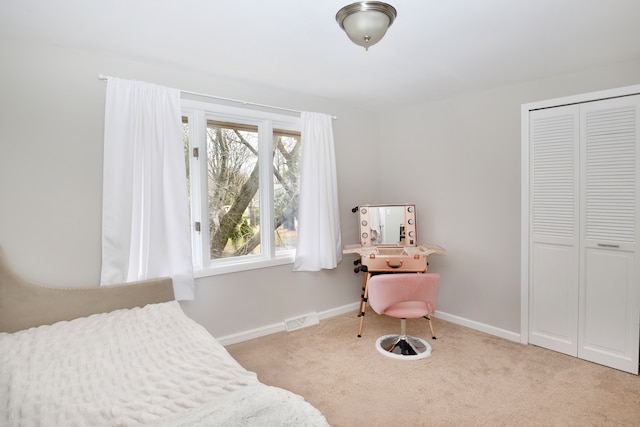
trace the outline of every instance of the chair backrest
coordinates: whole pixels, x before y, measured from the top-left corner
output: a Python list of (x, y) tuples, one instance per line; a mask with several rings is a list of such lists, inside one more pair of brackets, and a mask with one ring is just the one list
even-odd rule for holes
[(435, 312), (436, 308), (436, 303), (439, 286), (440, 275), (432, 273), (392, 273), (388, 274), (381, 274), (370, 277), (367, 284), (368, 296), (368, 301), (372, 309), (378, 313), (384, 313), (386, 309), (398, 303), (412, 301), (419, 301), (424, 302), (428, 305), (430, 314)]

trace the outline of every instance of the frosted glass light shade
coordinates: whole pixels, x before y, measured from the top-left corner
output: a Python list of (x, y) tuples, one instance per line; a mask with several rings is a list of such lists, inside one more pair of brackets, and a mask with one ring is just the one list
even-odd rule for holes
[(397, 14), (395, 8), (385, 3), (379, 2), (357, 2), (342, 8), (336, 15), (336, 19), (341, 28), (346, 32), (348, 36), (354, 43), (367, 49), (381, 40), (389, 27), (393, 22)]

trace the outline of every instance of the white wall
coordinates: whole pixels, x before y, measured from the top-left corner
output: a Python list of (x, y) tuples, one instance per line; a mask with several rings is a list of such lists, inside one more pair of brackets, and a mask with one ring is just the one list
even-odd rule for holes
[[(266, 87), (252, 86), (185, 68), (164, 64), (156, 64), (99, 53), (70, 50), (51, 46), (30, 44), (16, 40), (1, 40), (0, 48), (0, 243), (15, 269), (28, 278), (52, 285), (97, 285), (100, 276), (101, 242), (102, 153), (105, 83), (96, 77), (100, 74), (147, 81), (187, 90), (303, 110), (323, 112), (339, 116), (334, 123), (343, 243), (357, 243), (357, 219), (351, 211), (353, 205), (378, 199), (378, 187), (366, 172), (377, 165), (377, 117), (350, 106)], [(292, 273), (290, 265), (198, 279), (196, 283), (197, 300), (183, 304), (186, 312), (204, 325), (216, 336), (224, 336), (281, 322), (285, 319), (314, 311), (321, 312), (357, 302), (360, 296), (361, 278), (353, 272), (352, 259), (348, 258), (336, 270), (313, 273)], [(354, 336), (358, 321), (354, 319)]]
[(479, 323), (471, 326), (488, 326), (500, 335), (501, 330), (518, 335), (520, 330), (520, 107), (523, 103), (640, 83), (640, 61), (594, 70), (475, 93), (387, 112), (382, 116), (380, 158), (386, 160), (381, 168), (387, 172), (381, 183), (381, 194), (389, 202), (413, 201), (417, 204), (418, 237), (421, 242), (437, 244), (447, 249), (447, 255), (429, 257), (430, 271), (442, 273), (437, 311)]
[[(430, 270), (443, 274), (438, 311), (490, 327), (518, 334), (520, 317), (520, 104), (533, 101), (640, 83), (640, 61), (492, 90), (386, 112), (379, 116), (344, 104), (230, 80), (167, 64), (156, 64), (109, 55), (2, 39), (0, 48), (0, 242), (16, 270), (31, 279), (54, 285), (97, 285), (99, 278), (102, 175), (102, 143), (105, 83), (97, 79), (98, 73), (141, 80), (189, 90), (309, 111), (320, 111), (340, 116), (334, 123), (344, 244), (357, 242), (357, 220), (350, 208), (363, 203), (417, 203), (419, 241), (443, 245), (449, 254), (430, 258)], [(337, 270), (314, 273), (292, 273), (289, 265), (197, 279), (195, 301), (182, 304), (186, 312), (219, 337), (281, 323), (283, 319), (314, 311), (322, 312), (355, 303), (359, 298), (362, 277), (353, 273), (352, 257), (346, 257)]]

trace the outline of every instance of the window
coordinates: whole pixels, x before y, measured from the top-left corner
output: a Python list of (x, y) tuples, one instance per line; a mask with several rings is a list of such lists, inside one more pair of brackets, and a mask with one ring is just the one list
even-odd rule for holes
[(192, 243), (196, 275), (201, 276), (262, 267), (293, 262), (297, 233), (297, 206), (299, 190), (301, 143), (299, 118), (192, 101), (183, 100), (183, 129), (188, 187), (192, 222)]

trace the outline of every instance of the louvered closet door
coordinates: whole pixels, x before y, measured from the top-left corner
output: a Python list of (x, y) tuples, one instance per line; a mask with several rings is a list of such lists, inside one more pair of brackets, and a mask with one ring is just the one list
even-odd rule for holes
[(583, 197), (581, 203), (581, 262), (578, 357), (633, 373), (638, 373), (640, 304), (640, 272), (638, 256), (639, 220), (638, 200), (640, 200), (638, 173), (640, 169), (639, 137), (640, 125), (640, 96), (634, 96), (581, 104), (581, 193)]
[(529, 340), (533, 344), (575, 356), (577, 355), (578, 305), (579, 274), (578, 177), (579, 106), (567, 106), (535, 111), (530, 113), (530, 214)]

